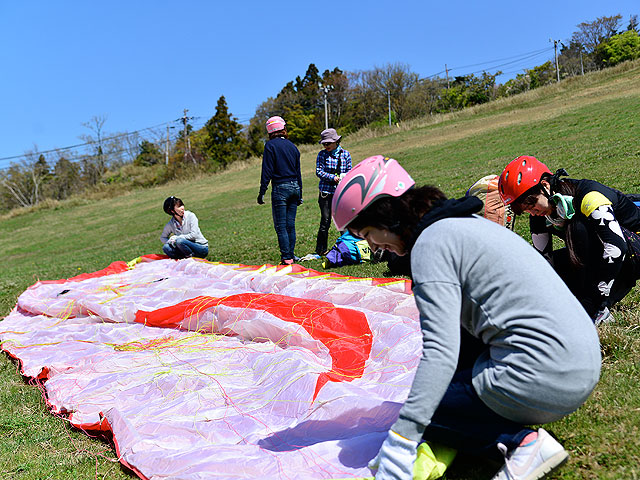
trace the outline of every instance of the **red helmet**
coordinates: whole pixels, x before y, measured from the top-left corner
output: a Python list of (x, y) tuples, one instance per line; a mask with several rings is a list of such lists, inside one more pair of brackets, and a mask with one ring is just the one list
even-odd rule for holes
[(549, 168), (544, 164), (532, 156), (519, 156), (508, 164), (500, 176), (498, 186), (500, 196), (505, 205), (509, 205), (518, 199), (524, 193), (531, 188), (539, 184), (542, 176), (546, 173), (551, 174)]

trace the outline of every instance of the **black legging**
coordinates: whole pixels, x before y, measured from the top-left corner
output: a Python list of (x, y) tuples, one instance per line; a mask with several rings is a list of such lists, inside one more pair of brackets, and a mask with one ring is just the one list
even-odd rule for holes
[(318, 232), (315, 252), (319, 255), (323, 255), (327, 252), (328, 235), (331, 223), (331, 207), (333, 196), (333, 194), (319, 192), (318, 202), (321, 213), (321, 217), (320, 226)]

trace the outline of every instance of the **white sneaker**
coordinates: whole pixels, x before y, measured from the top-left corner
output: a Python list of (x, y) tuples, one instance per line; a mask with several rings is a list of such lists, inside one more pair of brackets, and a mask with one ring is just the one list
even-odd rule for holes
[(498, 443), (498, 449), (502, 452), (505, 457), (505, 464), (497, 473), (492, 480), (536, 480), (544, 478), (551, 472), (564, 463), (568, 458), (568, 454), (561, 445), (550, 435), (543, 428), (538, 429), (538, 436), (535, 442), (531, 445), (518, 447), (509, 454), (507, 454), (507, 449), (502, 443)]

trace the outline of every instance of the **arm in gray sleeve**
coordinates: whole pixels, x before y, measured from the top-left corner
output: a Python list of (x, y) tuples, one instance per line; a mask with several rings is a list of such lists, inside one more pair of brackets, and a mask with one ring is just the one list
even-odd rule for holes
[(173, 232), (171, 225), (171, 221), (170, 221), (164, 226), (160, 239), (163, 244), (167, 243), (170, 237)]
[(182, 232), (183, 233), (176, 238), (183, 238), (190, 241), (201, 244), (206, 245), (208, 244), (208, 242), (199, 229), (199, 225), (197, 217), (194, 213), (186, 210), (183, 219)]
[(420, 319), (423, 338), (423, 352), (407, 399), (399, 414), (399, 418), (390, 429), (410, 440), (420, 441), (424, 432), (447, 389), (456, 370), (460, 343), (461, 286), (457, 284), (439, 281), (414, 285), (415, 300), (420, 313)]

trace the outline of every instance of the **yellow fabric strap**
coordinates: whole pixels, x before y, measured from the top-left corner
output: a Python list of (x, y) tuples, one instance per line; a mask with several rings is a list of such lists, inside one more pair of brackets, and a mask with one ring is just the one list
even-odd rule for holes
[(369, 261), (371, 258), (371, 251), (367, 241), (365, 240), (361, 240), (356, 243), (356, 245), (359, 251), (360, 255), (362, 261)]
[(141, 257), (138, 257), (128, 262), (127, 263), (127, 268), (130, 270), (134, 268), (136, 264), (137, 264), (141, 261)]
[[(418, 447), (416, 460), (414, 464), (414, 471), (413, 480), (435, 480), (443, 476), (446, 470), (455, 458), (457, 450), (437, 444), (428, 442), (423, 442)], [(351, 478), (351, 480), (373, 480), (375, 477), (361, 477), (356, 479)]]
[(612, 203), (608, 198), (601, 193), (597, 191), (591, 191), (584, 196), (581, 205), (581, 211), (584, 215), (588, 217), (594, 211), (599, 207), (605, 205), (611, 205)]

